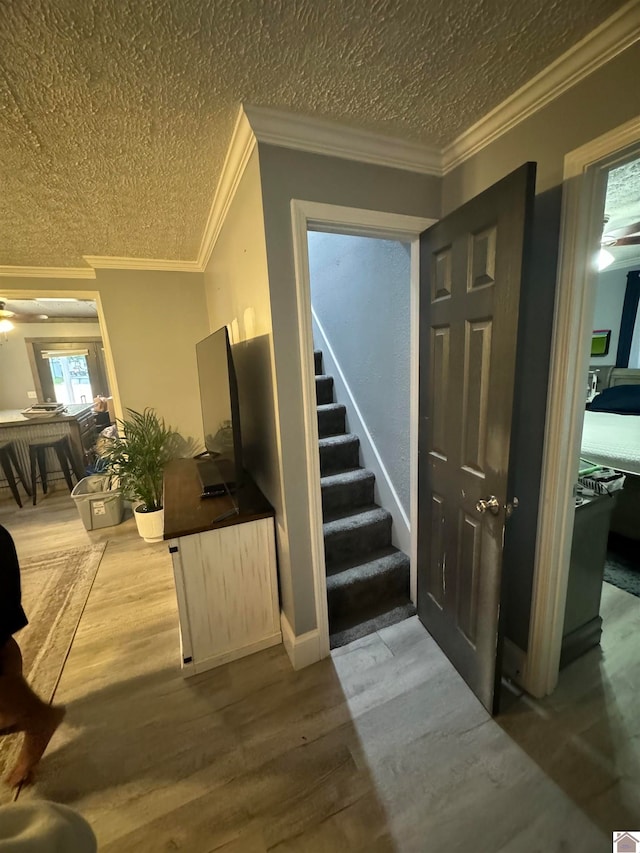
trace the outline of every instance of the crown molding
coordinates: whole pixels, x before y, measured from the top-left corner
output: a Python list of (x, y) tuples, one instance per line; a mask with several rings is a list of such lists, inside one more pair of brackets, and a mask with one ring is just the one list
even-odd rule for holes
[(601, 274), (608, 272), (627, 268), (631, 269), (633, 268), (640, 269), (640, 255), (634, 256), (617, 260), (598, 272)]
[(54, 278), (79, 279), (95, 279), (96, 275), (94, 269), (88, 268), (54, 267), (5, 266), (0, 266), (0, 277), (9, 277)]
[(260, 142), (298, 150), (436, 176), (442, 176), (441, 155), (439, 150), (424, 144), (354, 128), (332, 121), (269, 108), (245, 105), (244, 109), (256, 139)]
[(225, 159), (205, 227), (196, 264), (200, 272), (205, 270), (223, 226), (228, 211), (250, 158), (255, 148), (256, 140), (244, 108), (240, 106), (230, 144)]
[(103, 256), (83, 256), (84, 260), (94, 269), (109, 269), (155, 271), (194, 272), (200, 272), (201, 270), (196, 261), (117, 257)]
[(573, 47), (527, 82), (521, 88), (461, 134), (442, 151), (442, 169), (446, 174), (525, 120), (618, 55), (640, 39), (640, 0), (632, 0)]

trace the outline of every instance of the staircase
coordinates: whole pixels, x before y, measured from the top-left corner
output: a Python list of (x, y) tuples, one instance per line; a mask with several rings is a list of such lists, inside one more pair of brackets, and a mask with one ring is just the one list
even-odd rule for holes
[(346, 432), (344, 405), (334, 402), (333, 378), (323, 374), (322, 351), (314, 351), (315, 365), (323, 520), (329, 623), (332, 648), (336, 648), (415, 614), (415, 609), (409, 599), (409, 557), (391, 545), (391, 514), (374, 503), (375, 474), (359, 466), (359, 438)]

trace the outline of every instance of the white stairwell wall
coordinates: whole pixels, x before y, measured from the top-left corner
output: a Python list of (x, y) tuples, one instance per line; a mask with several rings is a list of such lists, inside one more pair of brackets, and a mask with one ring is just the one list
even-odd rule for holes
[(313, 232), (308, 234), (314, 343), (323, 353), (324, 373), (333, 376), (336, 401), (345, 405), (347, 430), (360, 438), (360, 464), (375, 474), (375, 501), (392, 514), (392, 544), (407, 554), (411, 553), (409, 512), (410, 494), (410, 339), (410, 248), (396, 241)]

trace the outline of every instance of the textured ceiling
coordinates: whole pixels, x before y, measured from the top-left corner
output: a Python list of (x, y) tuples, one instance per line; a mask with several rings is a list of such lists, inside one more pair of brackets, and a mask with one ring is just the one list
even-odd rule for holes
[(0, 302), (5, 303), (5, 309), (16, 314), (13, 322), (18, 322), (22, 319), (29, 319), (44, 315), (50, 318), (61, 318), (98, 320), (96, 301), (81, 299), (44, 299), (4, 299), (0, 294)]
[(245, 102), (315, 114), (357, 126), (438, 145), (449, 142), (619, 8), (622, 0), (490, 0), (179, 0), (20, 0), (0, 3), (0, 265), (81, 266), (84, 254), (195, 260), (239, 104)]
[[(610, 218), (605, 227), (605, 232), (640, 222), (640, 158), (609, 171), (607, 182), (607, 188), (605, 206), (605, 215)], [(635, 246), (607, 247), (617, 261), (634, 261), (640, 257), (640, 245)]]

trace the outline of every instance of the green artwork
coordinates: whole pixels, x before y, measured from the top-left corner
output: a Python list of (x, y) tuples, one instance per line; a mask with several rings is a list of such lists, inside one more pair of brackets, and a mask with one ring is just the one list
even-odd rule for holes
[(611, 332), (611, 330), (594, 330), (592, 334), (591, 351), (591, 357), (600, 357), (608, 355)]

